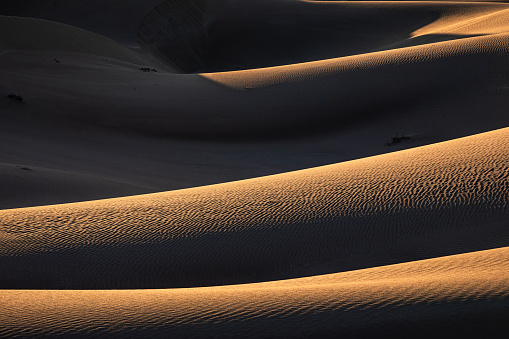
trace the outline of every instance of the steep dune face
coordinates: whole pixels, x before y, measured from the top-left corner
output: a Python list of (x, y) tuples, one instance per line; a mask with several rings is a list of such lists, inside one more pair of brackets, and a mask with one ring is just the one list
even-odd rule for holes
[(163, 3), (146, 16), (140, 27), (138, 39), (143, 48), (185, 72), (226, 71), (274, 66), (327, 59), (350, 55), (373, 52), (411, 45), (443, 41), (473, 36), (507, 32), (504, 21), (498, 22), (490, 16), (507, 17), (501, 12), (508, 8), (506, 4), (483, 3), (467, 4), (436, 2), (365, 2), (361, 1), (331, 2), (299, 1), (239, 1), (201, 0), (189, 1), (173, 0)]
[(184, 72), (191, 72), (203, 68), (208, 58), (209, 40), (205, 25), (204, 13), (207, 0), (201, 0), (186, 1), (178, 0), (169, 0), (153, 9), (144, 19), (138, 30), (138, 41), (143, 49), (154, 54), (172, 66)]
[(506, 161), (509, 151), (506, 141), (509, 129), (496, 131), (434, 145), (303, 171), (200, 188), (134, 197), (57, 206), (1, 211), (2, 227), (1, 268), (6, 274), (0, 278), (0, 286), (4, 288), (138, 288), (198, 286), (270, 280), (341, 271), (503, 246), (508, 240), (507, 228), (509, 169)]

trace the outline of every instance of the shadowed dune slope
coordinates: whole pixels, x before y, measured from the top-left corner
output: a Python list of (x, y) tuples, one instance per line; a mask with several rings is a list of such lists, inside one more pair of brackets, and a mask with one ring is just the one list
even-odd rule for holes
[(0, 337), (48, 336), (107, 337), (129, 336), (158, 338), (175, 337), (195, 338), (204, 336), (214, 338), (237, 337), (340, 337), (344, 338), (375, 337), (427, 338), (438, 333), (455, 336), (497, 338), (508, 329), (507, 317), (509, 313), (509, 247), (335, 274), (264, 283), (230, 286), (163, 290), (53, 291), (0, 290)]
[(137, 29), (143, 18), (153, 7), (165, 0), (75, 0), (71, 1), (65, 0), (17, 0), (15, 1), (2, 1), (0, 4), (0, 15), (4, 15), (28, 17), (50, 20), (82, 28), (106, 36), (119, 42), (130, 45), (135, 45), (136, 35)]
[(2, 209), (7, 209), (52, 204), (101, 199), (153, 192), (156, 190), (145, 187), (142, 187), (91, 176), (36, 167), (8, 164), (0, 164), (0, 186), (2, 189), (0, 193), (0, 205)]
[(0, 3), (0, 126), (0, 338), (46, 337), (251, 338), (421, 338), (444, 337), (506, 338), (509, 328), (509, 83), (509, 4), (500, 2), (232, 0), (20, 0)]
[[(352, 20), (352, 34), (365, 31), (354, 25), (363, 27), (364, 19), (372, 22), (370, 27), (378, 44), (411, 47), (391, 49), (372, 48), (366, 53), (310, 62), (240, 71), (197, 74), (143, 73), (139, 71), (140, 65), (147, 64), (164, 67), (147, 53), (143, 56), (98, 35), (65, 25), (42, 20), (10, 17), (1, 17), (0, 22), (10, 34), (0, 38), (2, 54), (0, 88), (6, 92), (13, 91), (37, 100), (37, 104), (28, 105), (25, 111), (36, 116), (48, 116), (81, 124), (85, 122), (175, 137), (210, 139), (260, 139), (320, 133), (325, 129), (334, 130), (404, 112), (409, 115), (432, 102), (435, 110), (442, 110), (450, 116), (445, 106), (453, 106), (455, 111), (462, 112), (476, 106), (486, 107), (496, 128), (507, 127), (506, 111), (509, 76), (507, 71), (509, 40), (507, 29), (507, 4), (410, 2), (380, 3), (369, 2), (311, 3), (297, 1), (253, 2), (249, 5), (257, 10), (249, 18), (258, 18), (257, 14), (277, 17), (287, 12), (298, 18), (316, 18), (299, 6), (324, 6), (316, 17), (320, 23), (324, 11), (332, 23), (343, 22), (343, 16)], [(161, 48), (169, 47), (156, 39), (178, 39), (178, 48), (167, 49), (194, 64), (202, 62), (208, 52), (201, 49), (201, 43), (194, 44), (193, 36), (213, 38), (214, 34), (228, 41), (230, 35), (224, 32), (212, 33), (217, 25), (235, 29), (229, 18), (237, 17), (238, 5), (235, 1), (227, 4), (217, 3), (199, 6), (201, 19), (192, 15), (194, 6), (190, 3), (182, 15), (195, 25), (176, 32), (173, 26), (160, 33), (156, 27), (147, 39)], [(97, 58), (71, 57), (57, 67), (52, 59), (41, 58), (41, 51), (60, 50), (110, 56), (133, 64), (119, 64)], [(157, 7), (147, 18), (146, 24), (165, 20), (180, 2), (174, 0)], [(348, 35), (332, 28), (322, 27), (318, 32), (327, 31), (337, 38), (365, 45), (366, 37)], [(299, 51), (318, 51), (305, 44), (317, 40), (304, 34), (298, 40)], [(291, 20), (275, 20), (281, 27), (313, 27), (312, 23), (292, 24)], [(377, 32), (378, 18), (383, 19), (390, 29), (400, 33)], [(402, 23), (383, 13), (395, 9), (406, 22)], [(259, 33), (278, 46), (277, 34)], [(257, 52), (248, 55), (272, 55), (256, 48)], [(416, 21), (409, 20), (407, 14), (422, 18)], [(343, 42), (335, 41), (334, 46), (346, 46)], [(264, 27), (262, 23), (253, 22), (254, 27)], [(140, 34), (147, 30), (146, 25), (141, 25)], [(238, 19), (239, 23), (248, 24), (249, 20)], [(201, 32), (200, 19), (207, 32)], [(389, 35), (391, 41), (380, 41)], [(269, 30), (282, 31), (269, 25)], [(234, 43), (232, 50), (241, 51)]]
[(139, 28), (138, 41), (142, 47), (170, 64), (187, 72), (205, 72), (257, 68), (320, 60), (428, 43), (474, 36), (507, 32), (507, 14), (503, 12), (509, 8), (507, 4), (492, 3), (416, 2), (391, 2), (341, 1), (335, 2), (291, 1), (197, 0), (191, 1), (167, 0), (147, 14)]
[(205, 26), (205, 22), (204, 13), (207, 1), (203, 0), (184, 1), (180, 0), (169, 0), (154, 8), (144, 19), (138, 31), (138, 40), (142, 48), (150, 53), (152, 53), (172, 66), (185, 72), (192, 72), (204, 67), (208, 57), (209, 42), (207, 30)]
[[(501, 123), (494, 128), (506, 127), (507, 87), (509, 76), (507, 71), (509, 34), (492, 35), (307, 63), (251, 70), (196, 75), (140, 72), (137, 65), (114, 64), (89, 57), (85, 68), (80, 60), (70, 58), (57, 66), (51, 59), (44, 59), (35, 53), (8, 52), (2, 55), (0, 86), (7, 92), (15, 90), (24, 95), (29, 103), (31, 99), (37, 99), (38, 104), (26, 105), (25, 111), (37, 116), (52, 116), (64, 121), (83, 122), (176, 137), (211, 139), (262, 139), (316, 133), (324, 129), (348, 128), (352, 122), (365, 123), (374, 117), (380, 119), (402, 112), (409, 115), (432, 102), (438, 111), (449, 104), (459, 113), (481, 103), (482, 107), (489, 107), (490, 120)], [(46, 86), (39, 86), (42, 80)]]
[(335, 272), (505, 246), (509, 238), (507, 226), (509, 171), (507, 161), (509, 128), (423, 147), (317, 168), (261, 178), (164, 193), (72, 204), (0, 211), (0, 270), (5, 273), (0, 277), (1, 288), (58, 289), (62, 288), (81, 289), (178, 287), (214, 285), (280, 279)]
[(45, 20), (20, 17), (4, 16), (0, 16), (0, 29), (4, 32), (9, 32), (0, 36), (0, 52), (15, 50), (36, 51), (62, 51), (83, 53), (113, 58), (140, 64), (152, 62), (161, 65), (151, 57), (125, 47), (114, 41), (97, 34), (78, 28), (55, 22)]

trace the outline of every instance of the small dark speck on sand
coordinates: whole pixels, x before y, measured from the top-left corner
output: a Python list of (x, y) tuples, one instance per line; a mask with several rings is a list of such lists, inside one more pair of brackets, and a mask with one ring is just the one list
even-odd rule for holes
[(407, 136), (403, 135), (398, 135), (396, 134), (395, 136), (391, 137), (391, 141), (385, 144), (388, 146), (392, 146), (400, 143), (405, 140), (410, 140), (411, 138)]
[(32, 169), (27, 167), (23, 167), (17, 166), (17, 168), (18, 168), (25, 171), (32, 171)]
[(23, 101), (23, 97), (21, 95), (13, 94), (15, 93), (10, 93), (7, 97), (14, 100), (22, 102)]

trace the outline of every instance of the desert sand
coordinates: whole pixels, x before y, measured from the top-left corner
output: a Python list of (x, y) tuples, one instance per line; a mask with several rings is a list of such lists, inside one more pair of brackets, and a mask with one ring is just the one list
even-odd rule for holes
[(509, 329), (509, 63), (509, 4), (502, 2), (232, 0), (154, 1), (116, 0), (60, 1), (24, 0), (0, 6), (0, 198), (0, 337), (152, 337), (156, 338), (333, 337), (359, 338), (402, 337), (504, 337)]

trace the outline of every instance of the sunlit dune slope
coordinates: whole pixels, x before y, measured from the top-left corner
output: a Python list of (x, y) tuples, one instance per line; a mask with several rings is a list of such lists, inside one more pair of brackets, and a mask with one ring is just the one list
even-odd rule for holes
[(34, 337), (237, 338), (387, 338), (446, 337), (505, 338), (509, 330), (509, 77), (509, 3), (500, 2), (235, 0), (19, 0), (0, 3), (0, 186), (0, 338)]
[(91, 176), (30, 166), (7, 164), (0, 164), (0, 186), (2, 189), (0, 193), (0, 206), (4, 209), (43, 205), (61, 203), (119, 197), (121, 196), (154, 192), (155, 190), (146, 187), (142, 187)]
[(507, 161), (509, 128), (428, 146), (312, 169), (242, 181), (164, 193), (82, 203), (0, 211), (1, 229), (0, 288), (65, 288), (80, 289), (178, 287), (198, 286), (280, 279), (335, 272), (505, 246), (509, 236), (507, 227), (509, 171)]
[(419, 29), (412, 33), (412, 37), (437, 34), (446, 35), (456, 35), (459, 37), (473, 35), (487, 35), (507, 32), (509, 29), (507, 19), (507, 12), (509, 9), (509, 5), (505, 4), (496, 5), (492, 4), (484, 6), (479, 3), (466, 6), (462, 3), (457, 3), (446, 7), (444, 11), (437, 20)]
[(206, 72), (256, 68), (314, 61), (396, 48), (400, 47), (490, 34), (507, 32), (507, 4), (497, 3), (477, 3), (414, 1), (409, 2), (361, 1), (256, 1), (234, 0), (226, 2), (213, 0), (203, 1), (168, 0), (156, 7), (145, 17), (138, 31), (138, 41), (143, 49), (155, 55), (175, 67), (187, 72)]
[[(28, 104), (35, 99), (37, 104), (25, 105), (27, 113), (38, 116), (52, 116), (62, 120), (114, 127), (176, 137), (209, 139), (278, 137), (313, 133), (325, 129), (347, 128), (354, 123), (365, 123), (374, 119), (386, 119), (402, 112), (409, 116), (427, 105), (449, 117), (451, 110), (460, 113), (475, 107), (483, 107), (497, 128), (506, 127), (507, 86), (509, 82), (507, 70), (509, 34), (498, 34), (348, 57), (270, 68), (198, 75), (141, 72), (138, 65), (117, 64), (97, 58), (88, 58), (85, 68), (80, 58), (66, 56), (64, 62), (57, 65), (49, 55), (14, 52), (4, 53), (0, 67), (2, 78), (0, 85), (6, 91), (15, 91), (24, 95)], [(476, 126), (478, 114), (464, 116)], [(416, 118), (426, 120), (427, 114)]]
[[(270, 58), (259, 65), (279, 65), (277, 53), (265, 53), (235, 25), (253, 25), (253, 32), (264, 38), (254, 39), (262, 44), (270, 43), (287, 50), (276, 32), (286, 32), (294, 37), (295, 48), (304, 53), (314, 53), (312, 58), (300, 58), (301, 53), (290, 53), (298, 58), (284, 62), (315, 61), (240, 71), (194, 74), (177, 74), (160, 72), (173, 67), (163, 65), (148, 53), (135, 52), (101, 36), (62, 24), (36, 19), (1, 17), (0, 22), (10, 34), (0, 38), (2, 48), (0, 90), (24, 94), (27, 102), (25, 113), (69, 121), (80, 125), (84, 122), (181, 138), (220, 139), (244, 138), (259, 139), (320, 133), (324, 130), (344, 129), (378, 119), (387, 119), (399, 114), (416, 115), (417, 126), (422, 124), (429, 112), (421, 112), (423, 107), (448, 117), (459, 111), (472, 126), (476, 126), (477, 115), (465, 111), (477, 112), (482, 108), (493, 123), (490, 129), (507, 126), (506, 110), (509, 79), (507, 71), (509, 39), (507, 29), (508, 5), (499, 3), (403, 2), (304, 2), (300, 1), (250, 2), (245, 6), (256, 11), (239, 10), (239, 2), (190, 2), (185, 8), (178, 0), (165, 2), (151, 12), (140, 27), (140, 35), (146, 36), (145, 50), (158, 55), (170, 51), (183, 60), (204, 65), (214, 58), (208, 48), (216, 48), (241, 63), (243, 51), (226, 29), (235, 31), (252, 50), (248, 53), (254, 60), (264, 55)], [(324, 38), (337, 47), (331, 49), (308, 34), (293, 34), (296, 27), (307, 32), (327, 33)], [(174, 15), (177, 23), (183, 21), (192, 23), (181, 31), (165, 26)], [(351, 43), (372, 47), (335, 52)], [(317, 43), (333, 54), (325, 55), (307, 43)], [(139, 72), (142, 67), (156, 67), (159, 72)], [(166, 63), (178, 65), (178, 60), (166, 54)], [(62, 51), (80, 52), (82, 56), (63, 55)], [(115, 62), (101, 57), (108, 56), (127, 62)], [(205, 35), (210, 41), (197, 43)], [(53, 58), (65, 60), (57, 65)], [(479, 129), (464, 134), (486, 131)]]
[(509, 247), (336, 274), (262, 283), (232, 286), (159, 290), (57, 291), (0, 290), (0, 337), (43, 336), (57, 336), (104, 337), (108, 336), (193, 337), (304, 337), (308, 336), (333, 337), (428, 337), (437, 334), (471, 337), (495, 337), (508, 329), (507, 318), (509, 314)]

